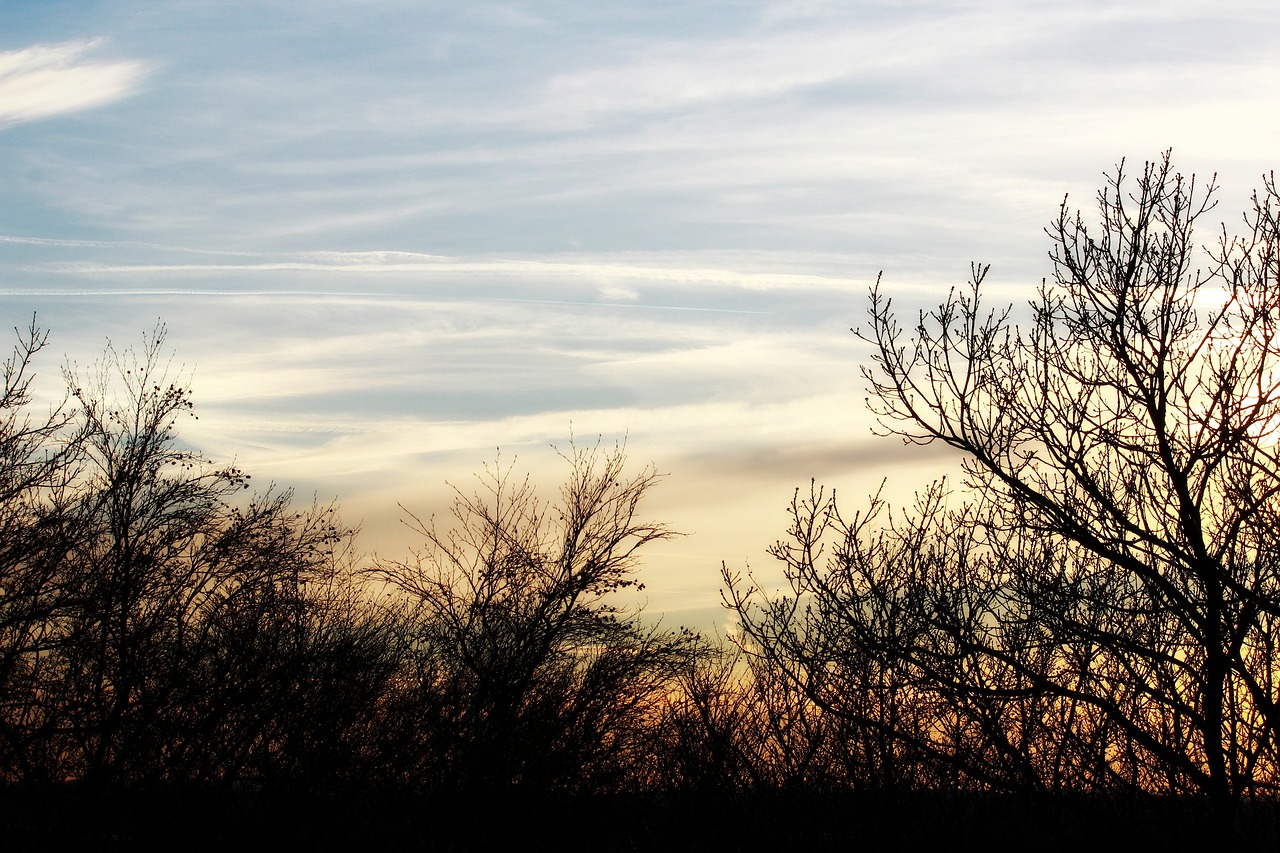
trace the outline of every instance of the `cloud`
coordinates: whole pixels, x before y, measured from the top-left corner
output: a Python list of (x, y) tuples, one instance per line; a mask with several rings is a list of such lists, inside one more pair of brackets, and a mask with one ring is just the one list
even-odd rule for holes
[[(576, 253), (523, 257), (474, 257), (385, 250), (359, 251), (253, 252), (202, 249), (152, 243), (63, 240), (0, 234), (0, 244), (27, 245), (34, 251), (65, 249), (102, 249), (132, 257), (141, 249), (154, 258), (168, 256), (172, 261), (124, 261), (94, 260), (62, 260), (22, 265), (0, 264), (0, 268), (90, 278), (108, 276), (158, 276), (168, 283), (162, 288), (132, 286), (126, 289), (102, 290), (102, 295), (132, 296), (188, 293), (194, 295), (294, 295), (383, 297), (389, 295), (363, 290), (353, 293), (335, 289), (209, 288), (179, 284), (185, 278), (210, 273), (249, 273), (259, 282), (274, 273), (320, 273), (345, 278), (365, 276), (421, 282), (426, 277), (534, 281), (562, 283), (580, 281), (598, 285), (598, 296), (610, 302), (625, 304), (639, 300), (638, 286), (649, 285), (682, 287), (695, 284), (762, 292), (779, 289), (841, 290), (866, 284), (865, 279), (839, 275), (790, 272), (787, 263), (772, 264), (762, 272), (758, 253), (720, 258), (726, 265), (688, 265), (690, 258), (671, 252)], [(193, 263), (181, 257), (189, 254), (225, 257)], [(0, 285), (0, 295), (38, 292), (30, 287), (9, 290)], [(52, 295), (77, 295), (89, 289), (38, 291)], [(680, 306), (646, 305), (651, 308)], [(713, 310), (688, 307), (683, 310)]]
[(0, 127), (47, 118), (52, 116), (96, 107), (122, 99), (134, 92), (145, 75), (144, 63), (128, 60), (107, 62), (86, 60), (85, 56), (103, 43), (101, 39), (87, 39), (52, 44), (42, 44), (15, 51), (0, 53)]
[[(0, 166), (7, 201), (0, 219), (0, 305), (19, 322), (38, 310), (54, 341), (41, 370), (59, 394), (58, 358), (91, 365), (106, 337), (125, 345), (163, 316), (177, 354), (193, 366), (199, 420), (184, 424), (181, 437), (214, 458), (343, 503), (371, 534), (365, 546), (397, 554), (397, 500), (423, 514), (447, 510), (446, 479), (462, 483), (501, 444), (549, 486), (563, 473), (547, 444), (568, 434), (629, 436), (633, 458), (669, 471), (651, 513), (694, 535), (668, 544), (650, 567), (655, 610), (714, 606), (720, 559), (760, 566), (764, 547), (785, 530), (791, 490), (816, 476), (857, 504), (888, 475), (906, 491), (949, 469), (950, 457), (872, 436), (858, 366), (869, 354), (848, 327), (866, 325), (866, 291), (879, 272), (903, 319), (937, 305), (974, 259), (995, 263), (984, 293), (992, 305), (1026, 304), (1049, 266), (1042, 228), (1066, 192), (1087, 214), (1102, 171), (1124, 154), (1141, 159), (1172, 145), (1184, 170), (1219, 170), (1227, 216), (1274, 155), (1275, 24), (1262, 1), (1169, 0), (1164, 4), (979, 0), (959, 4), (774, 0), (724, 4), (483, 3), (456, 7), (394, 1), (353, 16), (347, 3), (203, 4), (201, 16), (117, 10), (97, 41), (49, 43), (0, 56), (0, 127), (108, 102), (149, 83), (150, 62), (164, 62), (164, 83), (128, 105), (138, 121), (70, 135), (56, 122), (27, 124)], [(7, 47), (72, 37), (15, 30)]]
[(554, 75), (545, 84), (544, 98), (537, 108), (538, 116), (556, 121), (578, 121), (596, 113), (655, 112), (717, 102), (775, 98), (802, 89), (874, 72), (882, 75), (886, 69), (938, 61), (933, 53), (900, 45), (891, 52), (878, 48), (870, 33), (844, 29), (822, 33), (786, 33), (747, 37), (697, 44), (684, 42), (650, 45), (602, 65)]

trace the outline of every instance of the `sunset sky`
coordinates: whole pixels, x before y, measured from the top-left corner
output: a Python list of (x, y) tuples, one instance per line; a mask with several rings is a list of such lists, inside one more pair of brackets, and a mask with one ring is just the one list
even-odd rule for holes
[(991, 298), (1022, 302), (1050, 270), (1044, 229), (1065, 195), (1084, 208), (1121, 156), (1139, 165), (1170, 146), (1182, 171), (1219, 175), (1222, 202), (1213, 218), (1234, 227), (1262, 173), (1280, 166), (1280, 19), (1272, 2), (1013, 2), (825, 2), (814, 0), (472, 2), (156, 0), (125, 2), (0, 0), (0, 305), (5, 326), (25, 325), (33, 312), (52, 333), (51, 355), (37, 365), (54, 385), (65, 359), (86, 367), (109, 339), (126, 347), (163, 320), (176, 361), (192, 373), (199, 420), (183, 424), (183, 438), (219, 462), (235, 460), (260, 480), (340, 502), (367, 550), (400, 559), (409, 543), (397, 503), (424, 517), (447, 510), (446, 480), (463, 487), (496, 449), (552, 492), (560, 471), (551, 444), (626, 440), (631, 459), (668, 473), (647, 509), (689, 536), (655, 549), (647, 571), (649, 608), (674, 624), (714, 620), (720, 563), (769, 570), (765, 548), (784, 531), (791, 490), (815, 477), (857, 501), (887, 476), (906, 493), (948, 467), (945, 456), (873, 436), (858, 370), (867, 353), (848, 329), (863, 323), (867, 289), (882, 269), (885, 289), (909, 313), (965, 281), (971, 260), (992, 263)]

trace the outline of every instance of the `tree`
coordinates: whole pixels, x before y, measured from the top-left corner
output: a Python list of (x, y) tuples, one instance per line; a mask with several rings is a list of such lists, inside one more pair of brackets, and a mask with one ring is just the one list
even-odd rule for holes
[(455, 493), (453, 526), (445, 531), (411, 516), (410, 524), (425, 537), (426, 547), (410, 562), (380, 562), (374, 574), (405, 596), (415, 668), (397, 710), (401, 725), (410, 727), (401, 744), (417, 748), (417, 759), (404, 772), (420, 784), (437, 784), (446, 791), (498, 793), (514, 789), (534, 793), (613, 790), (643, 776), (656, 714), (692, 648), (692, 635), (644, 626), (636, 613), (611, 602), (612, 593), (640, 585), (634, 576), (641, 547), (675, 535), (663, 525), (638, 519), (639, 504), (659, 477), (651, 467), (627, 478), (622, 447), (606, 453), (573, 445), (564, 457), (570, 472), (556, 503), (541, 502), (528, 479), (518, 480), (499, 465), (485, 468), (480, 494)]
[[(1014, 325), (1011, 309), (988, 311), (980, 298), (987, 267), (974, 265), (969, 286), (904, 329), (878, 285), (872, 292), (867, 333), (873, 364), (865, 370), (873, 408), (886, 432), (916, 445), (943, 441), (963, 457), (964, 501), (955, 508), (939, 485), (915, 509), (876, 527), (880, 504), (846, 522), (825, 499), (798, 506), (793, 541), (777, 548), (792, 580), (792, 595), (761, 611), (762, 591), (730, 577), (731, 603), (746, 615), (749, 635), (801, 668), (811, 694), (838, 713), (850, 708), (821, 664), (860, 653), (902, 676), (901, 694), (930, 709), (921, 727), (864, 714), (903, 744), (926, 749), (984, 784), (1011, 787), (1117, 787), (1202, 795), (1225, 823), (1242, 796), (1280, 794), (1280, 669), (1275, 652), (1280, 614), (1280, 557), (1273, 533), (1280, 521), (1280, 247), (1279, 198), (1273, 175), (1254, 196), (1242, 237), (1222, 229), (1215, 246), (1198, 253), (1193, 227), (1213, 208), (1216, 188), (1175, 172), (1167, 153), (1132, 180), (1121, 162), (1099, 195), (1096, 226), (1064, 204), (1048, 229), (1054, 273), (1030, 305), (1030, 326)], [(821, 539), (834, 531), (837, 542), (825, 565)]]
[(87, 376), (67, 367), (68, 398), (42, 419), (22, 414), (30, 399), (30, 362), (46, 338), (33, 326), (7, 366), (0, 444), (0, 708), (5, 780), (28, 782), (84, 781), (90, 793), (141, 783), (339, 780), (372, 759), (371, 720), (399, 662), (400, 640), (365, 594), (351, 545), (354, 531), (342, 525), (333, 506), (294, 509), (289, 491), (246, 495), (249, 477), (234, 466), (216, 466), (177, 439), (178, 420), (192, 411), (191, 390), (167, 367), (162, 326), (145, 339), (141, 350), (108, 350)]
[(78, 468), (81, 433), (75, 427), (66, 399), (37, 417), (31, 412), (34, 357), (47, 345), (48, 333), (33, 320), (26, 330), (15, 329), (18, 339), (13, 352), (3, 365), (3, 390), (0, 394), (0, 781), (27, 775), (33, 770), (29, 763), (31, 745), (52, 722), (40, 704), (38, 686), (47, 674), (51, 638), (46, 626), (59, 607), (58, 578), (60, 555), (67, 544), (68, 484)]

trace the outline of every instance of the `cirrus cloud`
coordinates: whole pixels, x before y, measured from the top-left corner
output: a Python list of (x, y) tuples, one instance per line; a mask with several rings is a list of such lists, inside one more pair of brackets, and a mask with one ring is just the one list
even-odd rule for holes
[(0, 53), (0, 128), (11, 125), (95, 107), (122, 99), (134, 92), (145, 75), (144, 63), (132, 60), (94, 61), (86, 57), (103, 43), (102, 39), (84, 39), (51, 44), (39, 44), (19, 50)]

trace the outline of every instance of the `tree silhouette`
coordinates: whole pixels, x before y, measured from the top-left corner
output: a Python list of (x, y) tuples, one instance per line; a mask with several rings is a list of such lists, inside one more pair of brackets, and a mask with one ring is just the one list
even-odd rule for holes
[(446, 530), (410, 517), (427, 544), (411, 563), (381, 562), (374, 573), (407, 597), (416, 670), (398, 711), (403, 725), (417, 726), (417, 735), (404, 739), (419, 746), (418, 765), (409, 772), (418, 780), (436, 780), (447, 790), (601, 791), (625, 787), (643, 776), (653, 740), (647, 736), (667, 691), (693, 647), (691, 635), (643, 626), (637, 614), (611, 602), (613, 592), (640, 585), (634, 576), (642, 546), (674, 535), (665, 526), (636, 518), (640, 502), (659, 477), (651, 467), (627, 478), (622, 448), (605, 453), (573, 445), (564, 456), (570, 471), (556, 503), (539, 501), (529, 480), (513, 480), (510, 469), (486, 466), (480, 494), (455, 493), (454, 525)]
[(353, 532), (342, 525), (333, 507), (293, 508), (287, 491), (245, 497), (249, 476), (233, 467), (218, 467), (178, 442), (177, 421), (192, 410), (190, 390), (173, 376), (166, 360), (163, 326), (145, 339), (141, 350), (108, 351), (87, 375), (66, 369), (70, 398), (40, 421), (27, 415), (30, 360), (45, 340), (34, 327), (22, 339), (5, 375), (0, 508), (5, 535), (0, 549), (0, 701), (5, 779), (26, 783), (79, 781), (90, 794), (138, 784), (222, 783), (347, 777), (376, 750), (368, 730), (399, 660), (400, 641), (365, 592), (350, 544)]
[[(878, 285), (872, 292), (867, 333), (874, 365), (864, 371), (884, 431), (915, 444), (943, 441), (964, 457), (964, 502), (954, 507), (943, 484), (924, 494), (915, 509), (886, 519), (882, 503), (847, 520), (819, 493), (795, 506), (791, 540), (774, 549), (791, 578), (791, 595), (772, 598), (749, 581), (727, 575), (728, 594), (756, 647), (791, 668), (818, 703), (861, 724), (890, 734), (900, 750), (926, 752), (977, 784), (1019, 788), (1119, 788), (1202, 795), (1226, 826), (1242, 796), (1275, 794), (1279, 779), (1276, 636), (1280, 589), (1274, 532), (1280, 507), (1280, 372), (1280, 233), (1274, 177), (1254, 197), (1242, 237), (1223, 230), (1215, 246), (1198, 255), (1192, 228), (1213, 206), (1214, 189), (1174, 172), (1167, 153), (1131, 180), (1121, 163), (1098, 196), (1098, 224), (1063, 206), (1049, 229), (1054, 275), (1031, 304), (1029, 327), (1014, 326), (1011, 310), (987, 311), (979, 297), (987, 268), (975, 265), (969, 287), (903, 328)], [(914, 710), (907, 721), (865, 706), (870, 677), (887, 679)]]
[(4, 383), (0, 401), (0, 780), (7, 781), (37, 775), (41, 762), (35, 759), (35, 745), (54, 723), (41, 701), (40, 686), (49, 675), (49, 655), (54, 641), (47, 627), (61, 605), (59, 582), (60, 555), (68, 545), (69, 481), (75, 476), (80, 438), (66, 400), (37, 417), (30, 412), (34, 358), (47, 344), (48, 334), (33, 321), (26, 330), (19, 331), (13, 355), (4, 363)]

